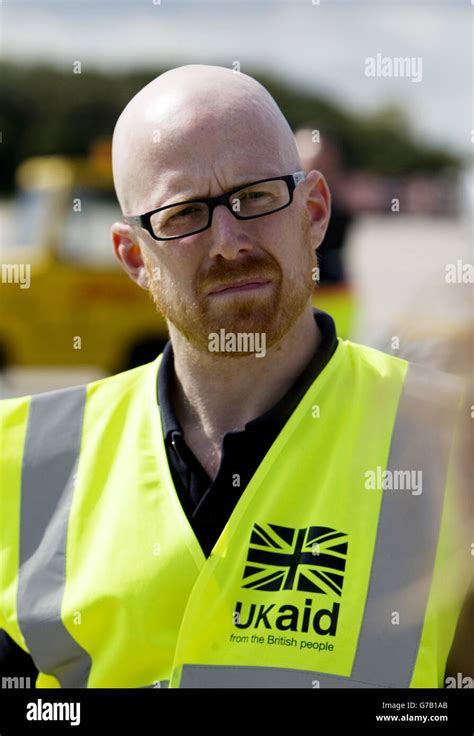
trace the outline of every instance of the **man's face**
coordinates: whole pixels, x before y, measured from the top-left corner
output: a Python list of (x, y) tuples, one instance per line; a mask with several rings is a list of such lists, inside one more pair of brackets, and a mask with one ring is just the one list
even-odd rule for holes
[[(151, 296), (162, 314), (194, 347), (207, 352), (211, 333), (264, 333), (267, 348), (279, 342), (308, 305), (314, 286), (314, 270), (317, 265), (315, 235), (305, 197), (307, 182), (296, 187), (292, 203), (289, 207), (263, 217), (245, 221), (239, 220), (223, 205), (214, 209), (212, 226), (203, 232), (171, 241), (155, 241), (144, 229), (136, 229)], [(276, 162), (277, 155), (271, 138), (255, 130), (256, 139), (240, 128), (230, 135), (228, 129), (207, 130), (204, 125), (194, 137), (183, 138), (179, 146), (173, 145), (157, 164), (158, 180), (154, 191), (144, 198), (142, 212), (191, 198), (214, 196), (236, 188), (243, 183), (294, 173), (300, 167)], [(230, 283), (253, 279), (266, 282), (239, 289), (216, 291)], [(236, 353), (223, 352), (222, 357), (235, 357)]]
[[(167, 243), (148, 244), (142, 251), (151, 295), (156, 305), (163, 314), (193, 345), (203, 350), (208, 350), (210, 334), (224, 329), (226, 333), (265, 333), (267, 348), (278, 341), (287, 331), (306, 306), (314, 285), (312, 268), (317, 264), (311, 242), (308, 219), (294, 216), (290, 205), (288, 209), (251, 221), (239, 221), (223, 207), (215, 211), (211, 228), (201, 233)], [(267, 282), (223, 291), (222, 287), (230, 283), (254, 279)]]

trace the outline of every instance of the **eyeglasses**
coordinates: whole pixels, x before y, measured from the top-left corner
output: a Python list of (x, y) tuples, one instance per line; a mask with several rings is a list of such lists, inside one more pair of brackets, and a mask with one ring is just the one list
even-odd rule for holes
[(224, 205), (237, 219), (244, 220), (266, 216), (285, 208), (291, 204), (295, 187), (305, 179), (305, 172), (299, 171), (293, 174), (260, 180), (211, 198), (188, 200), (168, 205), (137, 216), (124, 216), (124, 221), (132, 225), (142, 226), (155, 240), (171, 240), (185, 237), (205, 230), (211, 226), (214, 209), (220, 205)]

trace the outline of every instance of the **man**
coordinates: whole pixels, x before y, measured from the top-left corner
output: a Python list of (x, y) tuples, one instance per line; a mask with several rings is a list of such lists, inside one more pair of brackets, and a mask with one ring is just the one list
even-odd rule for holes
[[(253, 78), (223, 68), (194, 65), (171, 70), (150, 83), (131, 100), (117, 122), (113, 143), (114, 180), (124, 219), (111, 227), (116, 255), (130, 277), (150, 294), (167, 319), (171, 341), (153, 363), (85, 386), (4, 402), (6, 496), (2, 499), (10, 522), (1, 529), (6, 552), (0, 594), (0, 625), (33, 658), (40, 672), (37, 686), (110, 687), (443, 687), (446, 664), (468, 585), (466, 549), (458, 531), (459, 510), (449, 473), (450, 437), (459, 400), (456, 382), (361, 346), (337, 340), (331, 317), (311, 308), (317, 248), (324, 237), (330, 214), (330, 195), (324, 177), (314, 170), (303, 176), (293, 134), (273, 99)], [(461, 550), (447, 584), (445, 561)]]
[(320, 141), (315, 141), (314, 130), (309, 127), (301, 127), (294, 133), (301, 161), (306, 172), (316, 169), (322, 173), (328, 183), (331, 194), (331, 216), (324, 239), (318, 250), (319, 280), (317, 298), (318, 308), (330, 313), (337, 324), (339, 337), (350, 338), (355, 317), (356, 303), (353, 291), (346, 272), (346, 257), (347, 243), (356, 212), (352, 211), (348, 205), (346, 192), (351, 190), (350, 175), (343, 165), (342, 144), (324, 132)]
[(306, 171), (316, 169), (322, 172), (330, 187), (332, 199), (331, 217), (325, 238), (318, 251), (320, 272), (320, 285), (344, 285), (347, 280), (343, 255), (343, 251), (354, 215), (344, 200), (349, 174), (343, 163), (341, 144), (334, 138), (324, 134), (320, 142), (314, 142), (313, 137), (314, 133), (310, 128), (302, 127), (295, 132), (295, 137), (301, 160)]

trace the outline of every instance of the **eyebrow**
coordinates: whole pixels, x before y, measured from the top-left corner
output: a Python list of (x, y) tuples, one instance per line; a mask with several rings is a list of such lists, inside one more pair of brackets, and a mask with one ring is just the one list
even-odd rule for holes
[[(209, 199), (209, 196), (201, 195), (193, 195), (188, 196), (184, 195), (178, 199), (179, 195), (174, 196), (165, 204), (161, 204), (154, 207), (151, 209), (161, 209), (161, 208), (190, 201), (197, 201)], [(247, 178), (241, 182), (236, 184), (230, 188), (225, 190), (225, 192), (231, 192), (256, 182), (274, 178), (273, 176), (262, 176), (255, 178)]]

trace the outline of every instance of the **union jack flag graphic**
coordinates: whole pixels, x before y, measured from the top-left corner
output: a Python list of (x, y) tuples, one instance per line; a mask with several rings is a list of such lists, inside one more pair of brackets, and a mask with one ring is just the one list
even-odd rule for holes
[(254, 524), (251, 535), (246, 565), (244, 570), (242, 587), (266, 591), (296, 590), (315, 593), (341, 595), (342, 591), (348, 544), (346, 534), (328, 527), (317, 526), (299, 529), (266, 523), (267, 524)]

